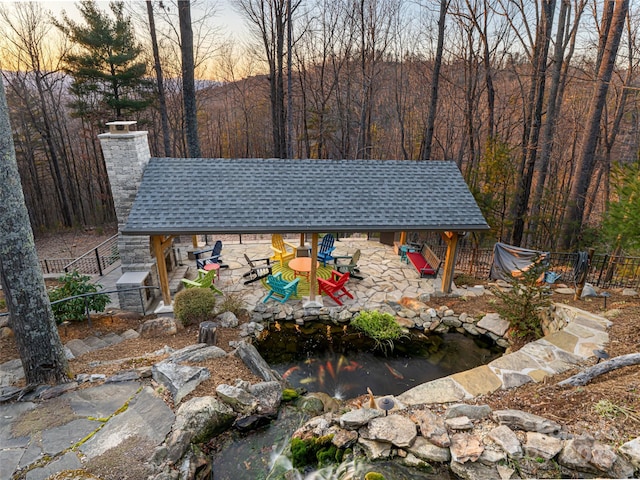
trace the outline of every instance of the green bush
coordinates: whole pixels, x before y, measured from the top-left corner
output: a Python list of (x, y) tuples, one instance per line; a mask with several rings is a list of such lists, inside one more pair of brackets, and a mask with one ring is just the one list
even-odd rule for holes
[(531, 268), (525, 271), (521, 271), (521, 274), (513, 278), (511, 290), (503, 291), (499, 289), (493, 289), (494, 294), (502, 301), (496, 305), (497, 312), (506, 320), (510, 322), (512, 334), (528, 341), (539, 339), (542, 335), (541, 318), (540, 313), (542, 309), (549, 306), (551, 302), (548, 293), (548, 286), (540, 281), (547, 267), (536, 259), (533, 263)]
[(98, 293), (103, 287), (98, 284), (93, 284), (89, 282), (90, 278), (75, 271), (66, 274), (57, 280), (63, 285), (50, 288), (48, 294), (50, 302), (54, 302), (82, 294), (95, 293), (95, 295), (88, 296), (60, 302), (52, 305), (52, 309), (57, 323), (59, 324), (65, 321), (81, 321), (86, 319), (86, 309), (95, 312), (103, 312), (110, 300), (108, 295)]
[(394, 346), (394, 341), (405, 335), (401, 326), (396, 322), (394, 317), (389, 313), (382, 313), (375, 310), (373, 311), (361, 311), (351, 320), (351, 326), (363, 332), (375, 341), (376, 347), (386, 351), (387, 348), (393, 350)]
[(174, 316), (185, 326), (196, 324), (209, 320), (213, 317), (213, 310), (216, 304), (215, 294), (210, 288), (191, 288), (180, 291), (176, 295), (174, 301)]

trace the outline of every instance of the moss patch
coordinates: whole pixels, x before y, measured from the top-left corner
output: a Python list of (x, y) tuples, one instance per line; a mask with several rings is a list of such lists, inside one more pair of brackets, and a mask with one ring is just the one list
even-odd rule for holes
[(14, 438), (19, 437), (29, 436), (42, 431), (48, 428), (52, 428), (64, 425), (81, 417), (74, 413), (68, 401), (57, 398), (46, 402), (39, 405), (35, 408), (22, 414), (12, 427), (12, 435)]

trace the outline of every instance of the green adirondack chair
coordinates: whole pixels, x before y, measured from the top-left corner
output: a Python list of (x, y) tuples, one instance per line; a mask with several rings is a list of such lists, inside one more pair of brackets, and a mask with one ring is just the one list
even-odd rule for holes
[(216, 270), (212, 270), (206, 271), (202, 269), (198, 269), (198, 275), (196, 279), (192, 280), (186, 279), (184, 278), (181, 280), (185, 288), (209, 288), (214, 291), (214, 293), (222, 294), (223, 292), (217, 288), (214, 284), (214, 280), (216, 276)]

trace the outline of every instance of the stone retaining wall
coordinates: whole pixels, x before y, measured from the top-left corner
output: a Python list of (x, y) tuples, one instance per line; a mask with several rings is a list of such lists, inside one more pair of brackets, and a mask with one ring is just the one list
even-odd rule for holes
[[(440, 334), (454, 332), (476, 336), (484, 335), (490, 338), (501, 348), (509, 348), (508, 333), (510, 324), (496, 313), (487, 313), (478, 318), (465, 313), (456, 313), (445, 305), (437, 308), (430, 307), (422, 300), (404, 297), (398, 302), (379, 304), (367, 309), (393, 314), (400, 325), (408, 329), (414, 329), (424, 332), (432, 332)], [(244, 325), (243, 336), (256, 336), (271, 322), (295, 321), (299, 325), (315, 321), (330, 322), (336, 324), (347, 324), (361, 311), (366, 309), (347, 306), (293, 309), (289, 304), (260, 303), (253, 310), (250, 323)], [(562, 330), (570, 320), (567, 311), (553, 305), (542, 313), (542, 328), (545, 335)]]

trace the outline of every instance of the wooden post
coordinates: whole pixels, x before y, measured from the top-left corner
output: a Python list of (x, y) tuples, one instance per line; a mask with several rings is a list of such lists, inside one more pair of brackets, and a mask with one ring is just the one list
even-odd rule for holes
[(455, 265), (455, 261), (459, 236), (458, 232), (442, 232), (442, 237), (447, 244), (447, 250), (443, 270), (441, 289), (443, 293), (447, 294), (451, 292), (451, 288), (453, 280)]
[(311, 269), (309, 277), (309, 301), (315, 301), (316, 294), (317, 290), (317, 264), (318, 242), (318, 233), (313, 231), (312, 235), (311, 256)]
[(594, 248), (588, 248), (588, 257), (587, 266), (584, 272), (581, 272), (579, 277), (576, 282), (576, 289), (574, 295), (574, 300), (580, 300), (581, 298), (584, 287), (588, 274), (591, 263), (595, 250)]
[(400, 234), (400, 240), (399, 238), (400, 245), (402, 245), (406, 244), (407, 231), (401, 231)]
[(164, 256), (164, 247), (169, 243), (172, 238), (171, 236), (165, 238), (159, 235), (155, 235), (151, 237), (152, 244), (157, 266), (160, 284), (164, 305), (167, 306), (171, 304), (171, 298), (167, 271)]
[(193, 248), (198, 248), (198, 240), (197, 235), (193, 235), (192, 238), (192, 244)]
[(302, 248), (305, 244), (305, 235), (306, 234), (302, 233), (300, 235), (300, 245)]

